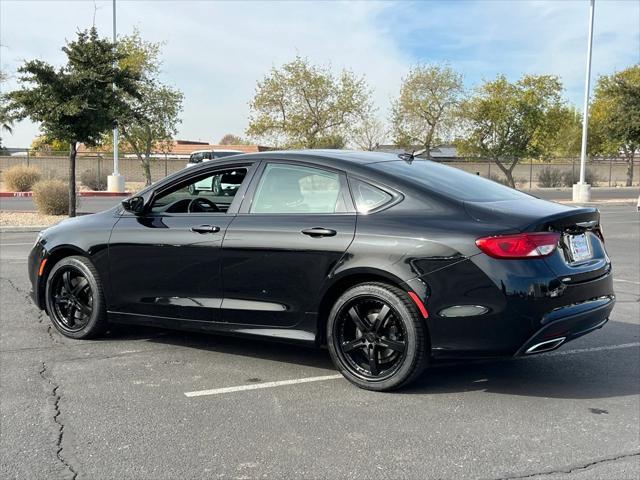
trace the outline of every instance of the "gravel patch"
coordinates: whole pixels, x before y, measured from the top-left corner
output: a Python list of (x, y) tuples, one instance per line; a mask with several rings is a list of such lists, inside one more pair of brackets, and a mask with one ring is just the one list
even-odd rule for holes
[(4, 227), (11, 226), (51, 226), (68, 217), (65, 215), (45, 215), (34, 212), (22, 212), (0, 211), (0, 226)]

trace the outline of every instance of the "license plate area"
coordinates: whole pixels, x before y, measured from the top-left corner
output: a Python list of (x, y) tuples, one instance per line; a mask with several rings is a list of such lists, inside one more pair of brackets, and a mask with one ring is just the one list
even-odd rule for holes
[(569, 251), (571, 258), (572, 262), (578, 262), (590, 259), (592, 258), (592, 253), (590, 244), (588, 236), (584, 233), (580, 234), (573, 234), (568, 236)]

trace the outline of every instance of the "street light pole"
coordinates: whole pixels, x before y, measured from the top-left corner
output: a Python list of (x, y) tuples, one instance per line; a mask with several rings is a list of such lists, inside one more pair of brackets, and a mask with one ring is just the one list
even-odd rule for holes
[[(113, 131), (113, 174), (108, 177), (108, 191), (115, 192), (124, 192), (125, 188), (125, 182), (124, 177), (120, 175), (119, 168), (119, 158), (118, 154), (119, 140), (119, 134), (117, 124)], [(113, 42), (115, 46), (117, 40), (116, 29), (116, 0), (113, 0)]]
[(585, 182), (586, 170), (587, 147), (588, 141), (588, 123), (590, 82), (592, 51), (595, 0), (590, 0), (590, 10), (588, 36), (587, 58), (583, 112), (583, 121), (581, 150), (580, 179), (578, 183), (573, 185), (573, 200), (577, 202), (586, 202), (590, 201), (590, 185)]

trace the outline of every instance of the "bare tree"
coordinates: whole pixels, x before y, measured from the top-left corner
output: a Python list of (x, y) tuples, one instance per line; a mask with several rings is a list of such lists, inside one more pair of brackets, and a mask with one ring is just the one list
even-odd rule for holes
[(362, 117), (360, 121), (353, 129), (351, 136), (351, 140), (359, 149), (367, 151), (373, 151), (377, 149), (380, 144), (384, 142), (389, 132), (385, 125), (376, 117), (374, 113), (368, 113)]
[(393, 131), (394, 141), (397, 145), (407, 147), (415, 145), (419, 145), (426, 149), (427, 158), (433, 146), (442, 139), (447, 129), (451, 125), (456, 109), (464, 94), (462, 75), (447, 66), (439, 65), (426, 66), (418, 65), (411, 69), (407, 77), (403, 79), (399, 97), (392, 104), (392, 113), (391, 120)]

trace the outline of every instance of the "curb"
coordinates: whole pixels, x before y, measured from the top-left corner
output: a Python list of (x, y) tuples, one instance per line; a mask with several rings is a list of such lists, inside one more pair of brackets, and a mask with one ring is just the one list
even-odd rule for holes
[(632, 199), (613, 199), (597, 200), (593, 200), (589, 202), (575, 202), (571, 200), (561, 200), (549, 200), (558, 203), (569, 205), (577, 205), (600, 206), (633, 206), (636, 204), (636, 200)]
[[(95, 191), (78, 191), (77, 194), (78, 197), (126, 197), (132, 194), (129, 192), (117, 192)], [(8, 197), (15, 198), (28, 198), (33, 196), (33, 192), (29, 191), (30, 192), (0, 192), (0, 197), (4, 198)]]
[(39, 232), (44, 229), (52, 225), (36, 225), (34, 226), (6, 226), (0, 227), (0, 233), (35, 233)]

